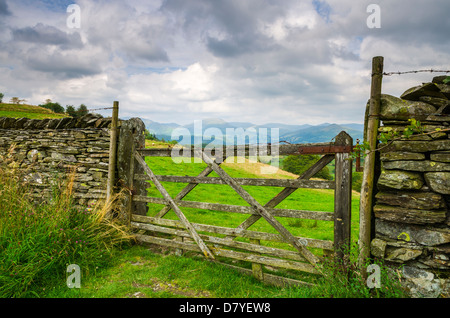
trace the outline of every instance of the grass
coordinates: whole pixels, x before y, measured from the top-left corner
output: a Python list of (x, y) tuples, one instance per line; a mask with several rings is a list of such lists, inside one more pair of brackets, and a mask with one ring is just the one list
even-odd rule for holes
[[(339, 266), (328, 262), (323, 265), (331, 275), (317, 278), (315, 287), (291, 287), (281, 288), (265, 285), (253, 277), (244, 275), (220, 264), (209, 262), (193, 253), (182, 257), (174, 255), (172, 251), (146, 246), (129, 244), (129, 235), (105, 214), (109, 209), (101, 206), (83, 210), (76, 210), (71, 203), (71, 184), (70, 179), (60, 186), (55, 188), (53, 200), (46, 204), (36, 206), (28, 195), (28, 191), (20, 181), (18, 171), (7, 168), (8, 158), (0, 159), (0, 202), (0, 297), (104, 298), (317, 298), (402, 297), (395, 278), (383, 276), (383, 290), (369, 290), (353, 264), (346, 273), (338, 271)], [(333, 191), (300, 189), (284, 203), (286, 208), (303, 208), (320, 211), (333, 211)], [(198, 187), (185, 199), (233, 204), (243, 204), (242, 200), (227, 186), (217, 185), (203, 185)], [(309, 220), (284, 220), (286, 226), (295, 235), (325, 239), (332, 239), (332, 223)], [(183, 209), (190, 220), (211, 224), (217, 223), (223, 226), (236, 226), (246, 217), (238, 214)], [(196, 175), (204, 168), (204, 164), (174, 165), (169, 158), (146, 158), (152, 169), (158, 174)], [(68, 288), (66, 284), (67, 274), (66, 269), (69, 264), (78, 264), (81, 269), (81, 288)], [(231, 175), (237, 177), (252, 177), (259, 176), (252, 167), (235, 164), (224, 164), (224, 169)], [(280, 188), (258, 187), (259, 191), (246, 187), (248, 191), (263, 203), (279, 192)], [(165, 183), (171, 195), (175, 195), (183, 185)], [(270, 232), (263, 219), (250, 228)], [(358, 224), (355, 216), (352, 226), (352, 242), (356, 241)], [(357, 212), (358, 194), (353, 193), (353, 209)], [(156, 196), (153, 187), (148, 192)], [(354, 264), (356, 258), (352, 257), (350, 263)], [(158, 209), (153, 207), (152, 214)], [(295, 177), (283, 175), (287, 178)]]
[(53, 198), (49, 203), (38, 205), (34, 203), (25, 184), (20, 181), (22, 173), (17, 170), (6, 167), (9, 162), (8, 158), (0, 158), (0, 260), (0, 297), (41, 297), (46, 295), (47, 291), (62, 282), (66, 282), (66, 269), (69, 264), (76, 264), (80, 266), (83, 275), (89, 275), (102, 268), (107, 266), (117, 248), (128, 242), (130, 237), (122, 227), (112, 220), (109, 212), (111, 207), (107, 205), (81, 210), (76, 209), (72, 203), (71, 194), (73, 179), (69, 179), (55, 186)]
[(0, 103), (0, 117), (5, 117), (20, 118), (25, 117), (31, 119), (59, 118), (68, 117), (64, 114), (58, 114), (48, 109), (39, 106), (19, 104)]

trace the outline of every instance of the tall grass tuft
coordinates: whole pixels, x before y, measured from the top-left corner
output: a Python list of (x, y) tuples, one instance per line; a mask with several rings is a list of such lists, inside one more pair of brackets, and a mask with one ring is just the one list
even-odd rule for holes
[(69, 264), (76, 264), (80, 266), (82, 277), (100, 268), (106, 267), (112, 260), (114, 249), (128, 243), (131, 238), (123, 226), (117, 223), (112, 217), (112, 212), (115, 208), (112, 202), (88, 208), (78, 208), (73, 204), (72, 195), (74, 172), (65, 180), (61, 181), (54, 189), (52, 199), (45, 203), (37, 204), (33, 199), (26, 183), (22, 182), (23, 173), (12, 160), (10, 156), (2, 156), (0, 162), (0, 297), (45, 297), (46, 292), (53, 286), (65, 284), (67, 275), (66, 269)]
[(317, 284), (313, 291), (314, 297), (325, 298), (404, 298), (409, 296), (402, 285), (399, 269), (394, 269), (387, 266), (380, 261), (368, 260), (366, 265), (362, 265), (366, 268), (371, 264), (379, 265), (380, 270), (379, 287), (370, 287), (366, 280), (370, 277), (363, 277), (360, 266), (358, 264), (358, 257), (359, 251), (358, 246), (352, 245), (349, 249), (348, 257), (343, 261), (337, 261), (332, 258), (325, 261), (322, 268), (323, 272), (327, 274), (317, 280)]

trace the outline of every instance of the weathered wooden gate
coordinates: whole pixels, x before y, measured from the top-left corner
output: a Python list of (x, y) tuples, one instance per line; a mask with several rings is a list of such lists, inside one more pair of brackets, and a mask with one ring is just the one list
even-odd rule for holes
[[(200, 252), (208, 259), (218, 261), (224, 258), (252, 263), (252, 269), (231, 265), (227, 265), (251, 274), (263, 281), (280, 285), (288, 283), (301, 284), (306, 282), (263, 272), (263, 266), (274, 268), (281, 268), (314, 274), (322, 274), (319, 265), (324, 255), (334, 255), (339, 259), (343, 259), (350, 241), (351, 196), (352, 162), (350, 154), (353, 150), (353, 140), (347, 133), (341, 132), (332, 143), (278, 145), (278, 155), (321, 154), (321, 158), (297, 179), (290, 180), (280, 179), (232, 178), (220, 166), (222, 160), (214, 159), (214, 152), (209, 157), (203, 149), (192, 148), (183, 155), (200, 157), (208, 166), (197, 176), (178, 176), (156, 175), (144, 160), (146, 156), (170, 157), (173, 153), (171, 149), (134, 149), (130, 164), (130, 171), (135, 180), (150, 179), (163, 197), (151, 197), (131, 194), (131, 201), (166, 205), (154, 216), (147, 216), (136, 214), (131, 203), (129, 212), (130, 226), (137, 231), (135, 238), (139, 241), (174, 248), (179, 252), (186, 251)], [(322, 212), (274, 208), (299, 188), (335, 189), (334, 212)], [(227, 184), (243, 199), (247, 202), (248, 206), (188, 201), (182, 199), (199, 184)], [(321, 240), (294, 236), (277, 218), (281, 217), (320, 220), (334, 222), (334, 241)], [(250, 216), (237, 227), (233, 228), (190, 222), (181, 209), (185, 207), (225, 212), (246, 214)], [(285, 188), (263, 206), (242, 187), (247, 185), (279, 187)], [(317, 173), (335, 159), (335, 181), (309, 180)], [(183, 190), (172, 198), (164, 187), (161, 182), (170, 182), (187, 183)], [(269, 223), (276, 233), (270, 233), (249, 230), (260, 218)], [(284, 243), (288, 248), (273, 247), (263, 241)], [(163, 218), (171, 210), (175, 213), (179, 220)], [(133, 172), (137, 163), (145, 172), (145, 176)], [(220, 177), (207, 177), (214, 171)], [(318, 254), (316, 250), (323, 250), (323, 255)], [(267, 148), (269, 156), (272, 148)]]

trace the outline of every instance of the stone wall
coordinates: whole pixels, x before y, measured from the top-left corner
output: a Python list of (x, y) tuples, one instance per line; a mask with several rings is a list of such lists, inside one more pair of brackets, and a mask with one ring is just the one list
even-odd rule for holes
[(444, 130), (450, 128), (450, 85), (444, 84), (445, 76), (434, 78), (432, 82), (408, 89), (399, 98), (388, 95), (381, 95), (381, 123), (380, 132), (396, 131), (401, 132), (411, 123), (407, 120), (413, 118), (419, 121), (427, 134), (415, 136), (393, 142), (380, 151), (380, 172), (377, 184), (374, 210), (375, 237), (372, 241), (371, 248), (373, 256), (384, 259), (390, 265), (401, 265), (407, 286), (415, 296), (435, 297), (449, 292), (450, 252), (450, 132)]
[[(106, 189), (108, 176), (111, 118), (104, 118), (99, 115), (89, 114), (80, 118), (45, 119), (41, 120), (22, 118), (17, 119), (0, 117), (0, 159), (10, 155), (10, 166), (20, 168), (24, 175), (24, 179), (31, 186), (31, 194), (38, 201), (50, 199), (54, 190), (58, 187), (61, 181), (66, 179), (71, 171), (75, 171), (73, 188), (75, 204), (81, 207), (86, 207), (106, 198)], [(145, 128), (143, 122), (134, 118), (126, 121), (119, 120), (119, 134), (117, 151), (121, 154), (116, 167), (116, 179), (118, 187), (123, 185), (122, 179), (127, 178), (126, 172), (119, 168), (129, 162), (131, 154), (124, 150), (135, 141), (136, 147), (144, 147), (144, 137), (142, 133)], [(125, 134), (129, 138), (123, 138)], [(134, 131), (131, 135), (129, 131)]]

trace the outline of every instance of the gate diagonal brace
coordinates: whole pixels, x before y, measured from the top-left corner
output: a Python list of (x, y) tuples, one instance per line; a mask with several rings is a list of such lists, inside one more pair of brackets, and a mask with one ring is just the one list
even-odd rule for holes
[(220, 167), (210, 158), (202, 151), (197, 150), (198, 154), (202, 157), (204, 162), (206, 163), (230, 186), (253, 208), (260, 215), (273, 227), (292, 245), (314, 266), (318, 264), (320, 260), (304, 246), (277, 220), (258, 202), (247, 192), (231, 177)]
[(162, 185), (153, 172), (148, 166), (145, 161), (140, 155), (139, 153), (135, 151), (134, 156), (141, 165), (151, 180), (162, 195), (166, 201), (171, 207), (187, 230), (189, 231), (192, 237), (202, 251), (206, 258), (216, 260), (213, 254), (200, 237), (193, 226), (188, 220), (164, 187)]

